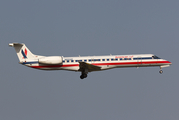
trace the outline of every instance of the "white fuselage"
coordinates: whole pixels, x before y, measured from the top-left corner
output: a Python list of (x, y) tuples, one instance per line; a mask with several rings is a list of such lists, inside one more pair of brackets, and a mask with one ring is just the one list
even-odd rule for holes
[(170, 66), (172, 63), (166, 60), (160, 58), (152, 54), (148, 54), (130, 55), (119, 55), (99, 56), (88, 56), (80, 57), (82, 56), (77, 57), (73, 57), (53, 56), (41, 56), (33, 54), (26, 46), (25, 44), (21, 43), (9, 43), (9, 46), (14, 47), (20, 62), (20, 63), (29, 67), (44, 70), (60, 70), (77, 71), (81, 72), (81, 74), (80, 78), (83, 79), (87, 77), (88, 72), (106, 70), (114, 68), (131, 67), (141, 67), (156, 66), (160, 66), (160, 73), (163, 73), (162, 68)]
[[(79, 62), (83, 62), (91, 64), (97, 66), (101, 67), (100, 71), (101, 70), (105, 70), (114, 68), (129, 67), (143, 67), (154, 66), (158, 66), (163, 67), (171, 65), (171, 62), (167, 61), (168, 60), (161, 59), (156, 56), (152, 54), (140, 54), (138, 55), (119, 55), (101, 56), (93, 56), (75, 57), (63, 57), (63, 62), (60, 64), (54, 64), (56, 65), (48, 64), (43, 64), (39, 63), (39, 56), (37, 59), (25, 60), (22, 62), (21, 63), (26, 66), (38, 69), (47, 70), (64, 70), (75, 71), (79, 71), (80, 67), (79, 66)], [(98, 69), (97, 71), (99, 71)], [(89, 72), (91, 72), (90, 70)]]

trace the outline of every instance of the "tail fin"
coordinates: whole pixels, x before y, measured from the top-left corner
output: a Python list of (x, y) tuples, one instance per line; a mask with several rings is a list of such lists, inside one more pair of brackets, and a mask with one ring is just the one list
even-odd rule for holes
[(15, 49), (20, 62), (24, 60), (25, 59), (31, 59), (35, 58), (35, 55), (32, 53), (31, 52), (25, 45), (26, 44), (16, 43), (9, 43), (9, 46), (16, 48)]

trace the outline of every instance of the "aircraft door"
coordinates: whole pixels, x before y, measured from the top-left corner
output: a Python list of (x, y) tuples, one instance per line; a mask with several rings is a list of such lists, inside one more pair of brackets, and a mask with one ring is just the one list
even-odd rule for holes
[(91, 63), (95, 63), (96, 60), (93, 58), (91, 59)]
[(98, 60), (99, 59), (91, 58), (91, 64), (93, 64), (97, 62)]
[(143, 58), (139, 57), (138, 56), (137, 61), (138, 66), (141, 66), (142, 64), (142, 59)]
[(94, 58), (91, 58), (89, 62), (90, 64), (94, 63)]

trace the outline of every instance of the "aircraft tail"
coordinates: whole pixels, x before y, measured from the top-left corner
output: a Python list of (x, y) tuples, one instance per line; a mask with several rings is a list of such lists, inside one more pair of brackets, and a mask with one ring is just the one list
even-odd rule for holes
[(32, 53), (31, 52), (25, 45), (26, 44), (20, 43), (9, 43), (9, 46), (16, 48), (15, 49), (20, 62), (24, 60), (25, 59), (34, 59), (35, 57), (36, 56)]

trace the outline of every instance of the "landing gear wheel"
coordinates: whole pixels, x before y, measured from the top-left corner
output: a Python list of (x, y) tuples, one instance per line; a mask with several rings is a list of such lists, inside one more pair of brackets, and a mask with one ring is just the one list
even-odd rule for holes
[(80, 78), (83, 79), (84, 79), (83, 75), (81, 75)]
[(158, 72), (161, 74), (164, 72), (161, 70)]
[(83, 74), (79, 77), (82, 79), (86, 78), (87, 76), (87, 74)]
[(86, 78), (87, 76), (87, 74), (83, 74), (83, 77)]

